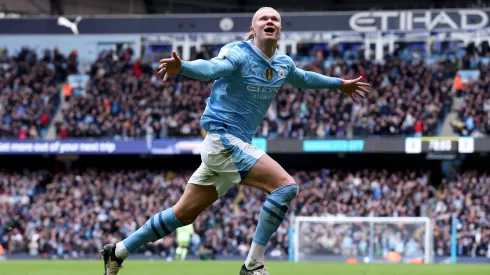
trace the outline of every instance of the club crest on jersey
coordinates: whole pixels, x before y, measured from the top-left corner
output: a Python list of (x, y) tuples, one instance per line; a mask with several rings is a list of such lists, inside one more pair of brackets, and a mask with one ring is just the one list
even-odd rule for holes
[(271, 81), (273, 77), (273, 72), (271, 68), (267, 68), (265, 72), (265, 77), (267, 81)]
[(278, 72), (278, 76), (281, 78), (284, 78), (285, 76), (285, 70), (283, 68), (279, 68)]

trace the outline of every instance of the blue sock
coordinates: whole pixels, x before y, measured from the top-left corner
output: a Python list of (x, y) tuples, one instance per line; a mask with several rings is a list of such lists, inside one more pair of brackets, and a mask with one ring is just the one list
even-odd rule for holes
[(289, 204), (296, 196), (299, 189), (297, 184), (290, 184), (289, 185), (283, 186), (273, 191), (264, 204), (260, 212), (258, 224), (255, 232), (253, 241), (259, 245), (266, 246), (271, 236), (275, 233), (282, 222), (289, 208)]
[(124, 245), (131, 254), (141, 246), (150, 242), (154, 242), (170, 234), (178, 228), (183, 226), (181, 222), (175, 216), (173, 207), (156, 214), (149, 219), (145, 224), (123, 241)]

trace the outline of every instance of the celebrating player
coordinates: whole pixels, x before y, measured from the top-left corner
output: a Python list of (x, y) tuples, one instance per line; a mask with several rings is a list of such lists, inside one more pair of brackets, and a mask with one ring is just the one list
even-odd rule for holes
[(163, 76), (163, 81), (179, 74), (202, 81), (215, 79), (210, 97), (206, 100), (207, 106), (201, 118), (201, 125), (207, 133), (201, 149), (202, 163), (191, 177), (182, 196), (175, 206), (154, 215), (140, 228), (126, 239), (116, 244), (106, 244), (102, 250), (106, 275), (113, 275), (117, 274), (124, 259), (141, 246), (149, 242), (153, 242), (170, 234), (178, 228), (192, 223), (201, 213), (218, 199), (230, 188), (237, 184), (254, 187), (264, 191), (269, 195), (260, 212), (259, 219), (249, 254), (240, 271), (240, 275), (268, 275), (264, 263), (264, 253), (266, 245), (285, 217), (291, 201), (295, 198), (298, 192), (298, 186), (293, 179), (279, 164), (258, 148), (250, 144), (251, 140), (280, 88), (286, 82), (303, 89), (338, 89), (356, 102), (356, 96), (364, 98), (369, 84), (360, 82), (361, 77), (353, 80), (344, 80), (298, 69), (291, 58), (277, 50), (277, 42), (282, 31), (281, 18), (278, 12), (272, 8), (265, 7), (258, 10), (253, 17), (249, 33), (244, 41), (234, 42), (224, 46), (217, 57), (210, 60), (182, 61), (174, 51), (171, 58), (161, 60), (158, 73)]

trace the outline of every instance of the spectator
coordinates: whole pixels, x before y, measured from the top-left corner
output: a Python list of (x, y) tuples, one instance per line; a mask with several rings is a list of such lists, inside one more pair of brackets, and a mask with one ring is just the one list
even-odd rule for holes
[(77, 57), (72, 53), (66, 61), (62, 54), (55, 50), (54, 58), (51, 58), (49, 50), (42, 59), (38, 58), (36, 52), (28, 49), (22, 49), (17, 56), (10, 56), (4, 53), (0, 59), (0, 138), (27, 139), (37, 139), (42, 137), (47, 129), (51, 120), (55, 113), (60, 102), (60, 95), (57, 85), (66, 79), (67, 75), (76, 71)]
[[(0, 244), (5, 247), (7, 254), (22, 253), (62, 258), (84, 257), (96, 253), (103, 244), (124, 238), (141, 226), (154, 211), (174, 205), (183, 191), (191, 171), (180, 172), (139, 170), (127, 171), (98, 171), (89, 169), (83, 172), (61, 173), (48, 178), (41, 171), (20, 173), (0, 172)], [(458, 213), (459, 254), (467, 256), (486, 256), (490, 236), (490, 223), (486, 214), (490, 212), (490, 175), (469, 171), (457, 175), (451, 182), (442, 184), (438, 193), (432, 185), (428, 172), (395, 172), (362, 170), (353, 172), (333, 171), (325, 169), (314, 171), (290, 171), (296, 180), (305, 186), (291, 205), (290, 214), (309, 216), (422, 216), (422, 209), (427, 209), (426, 214), (437, 220), (434, 230), (434, 242), (436, 255), (450, 255), (450, 213)], [(194, 224), (196, 235), (192, 236), (189, 254), (207, 257), (214, 255), (246, 255), (254, 233), (256, 221), (265, 196), (263, 192), (250, 188), (239, 187), (233, 189), (201, 215)], [(348, 256), (366, 255), (368, 251), (369, 226), (344, 224), (318, 224), (301, 229), (304, 253), (329, 253)], [(386, 256), (391, 250), (408, 257), (419, 257), (424, 254), (423, 229), (387, 226), (377, 228), (376, 256)], [(288, 217), (273, 237), (266, 252), (269, 257), (288, 254), (290, 221)], [(175, 248), (173, 235), (142, 247), (136, 252), (172, 258)]]
[[(295, 56), (299, 67), (329, 75), (347, 78), (363, 75), (372, 86), (373, 95), (355, 105), (338, 91), (324, 90), (301, 90), (288, 85), (283, 86), (257, 132), (257, 137), (278, 138), (319, 138), (376, 135), (436, 135), (438, 126), (443, 117), (444, 111), (450, 108), (452, 101), (451, 91), (456, 70), (447, 70), (455, 65), (449, 61), (439, 61), (427, 63), (422, 59), (415, 61), (397, 56), (387, 57), (383, 64), (363, 59), (358, 52), (351, 52), (346, 55), (353, 58), (345, 61), (342, 56), (336, 56), (336, 51), (325, 52), (321, 49), (311, 50), (305, 45), (301, 50), (308, 54)], [(124, 58), (114, 52), (103, 53), (92, 66), (90, 74), (91, 78), (84, 95), (72, 96), (67, 106), (63, 111), (63, 120), (57, 122), (59, 135), (64, 128), (63, 135), (70, 137), (98, 138), (107, 137), (118, 139), (143, 139), (149, 135), (156, 139), (171, 137), (196, 137), (201, 135), (199, 120), (206, 105), (205, 100), (210, 94), (212, 82), (200, 82), (183, 77), (162, 84), (152, 67), (139, 60), (132, 62), (130, 58)], [(199, 56), (212, 56), (212, 53), (204, 53)]]

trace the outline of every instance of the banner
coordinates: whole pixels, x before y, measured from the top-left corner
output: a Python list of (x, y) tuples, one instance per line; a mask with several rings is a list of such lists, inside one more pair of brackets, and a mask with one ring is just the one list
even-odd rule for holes
[(364, 151), (364, 140), (305, 140), (303, 143), (303, 152), (360, 152)]
[[(375, 137), (349, 140), (345, 139), (303, 140), (268, 140), (264, 138), (254, 138), (251, 143), (266, 153), (388, 153), (409, 154), (444, 153), (453, 154), (457, 153), (468, 154), (479, 152), (490, 152), (490, 138), (475, 139), (471, 137), (437, 137)], [(47, 141), (19, 141), (14, 140), (0, 141), (0, 155), (24, 154), (53, 155), (63, 154), (98, 155), (137, 154), (168, 155), (185, 154), (200, 154), (202, 138), (195, 139), (134, 140), (125, 141), (117, 140), (69, 140)]]
[[(152, 34), (173, 33), (180, 34), (185, 33), (220, 32), (247, 32), (250, 26), (250, 20), (254, 14), (213, 14), (209, 15), (195, 14), (161, 14), (163, 15), (139, 16), (124, 15), (118, 16), (85, 16), (48, 18), (44, 17), (34, 18), (28, 17), (0, 19), (0, 34), (70, 34), (74, 35), (99, 34), (109, 35), (114, 34)], [(423, 30), (427, 31), (440, 30), (477, 30), (489, 27), (490, 9), (447, 9), (445, 10), (414, 10), (345, 12), (281, 13), (283, 29), (287, 32), (319, 31), (325, 32), (352, 31), (356, 32), (399, 31)]]
[(203, 140), (155, 140), (147, 142), (143, 140), (129, 141), (93, 140), (74, 140), (52, 141), (0, 141), (0, 154), (50, 154), (54, 155), (61, 154), (88, 154), (97, 155), (102, 154), (106, 155), (115, 154), (199, 154), (200, 146)]
[(310, 140), (268, 140), (267, 145), (268, 153), (405, 153), (404, 138), (399, 137), (389, 138), (374, 137), (361, 139), (357, 138), (352, 140), (340, 139)]

